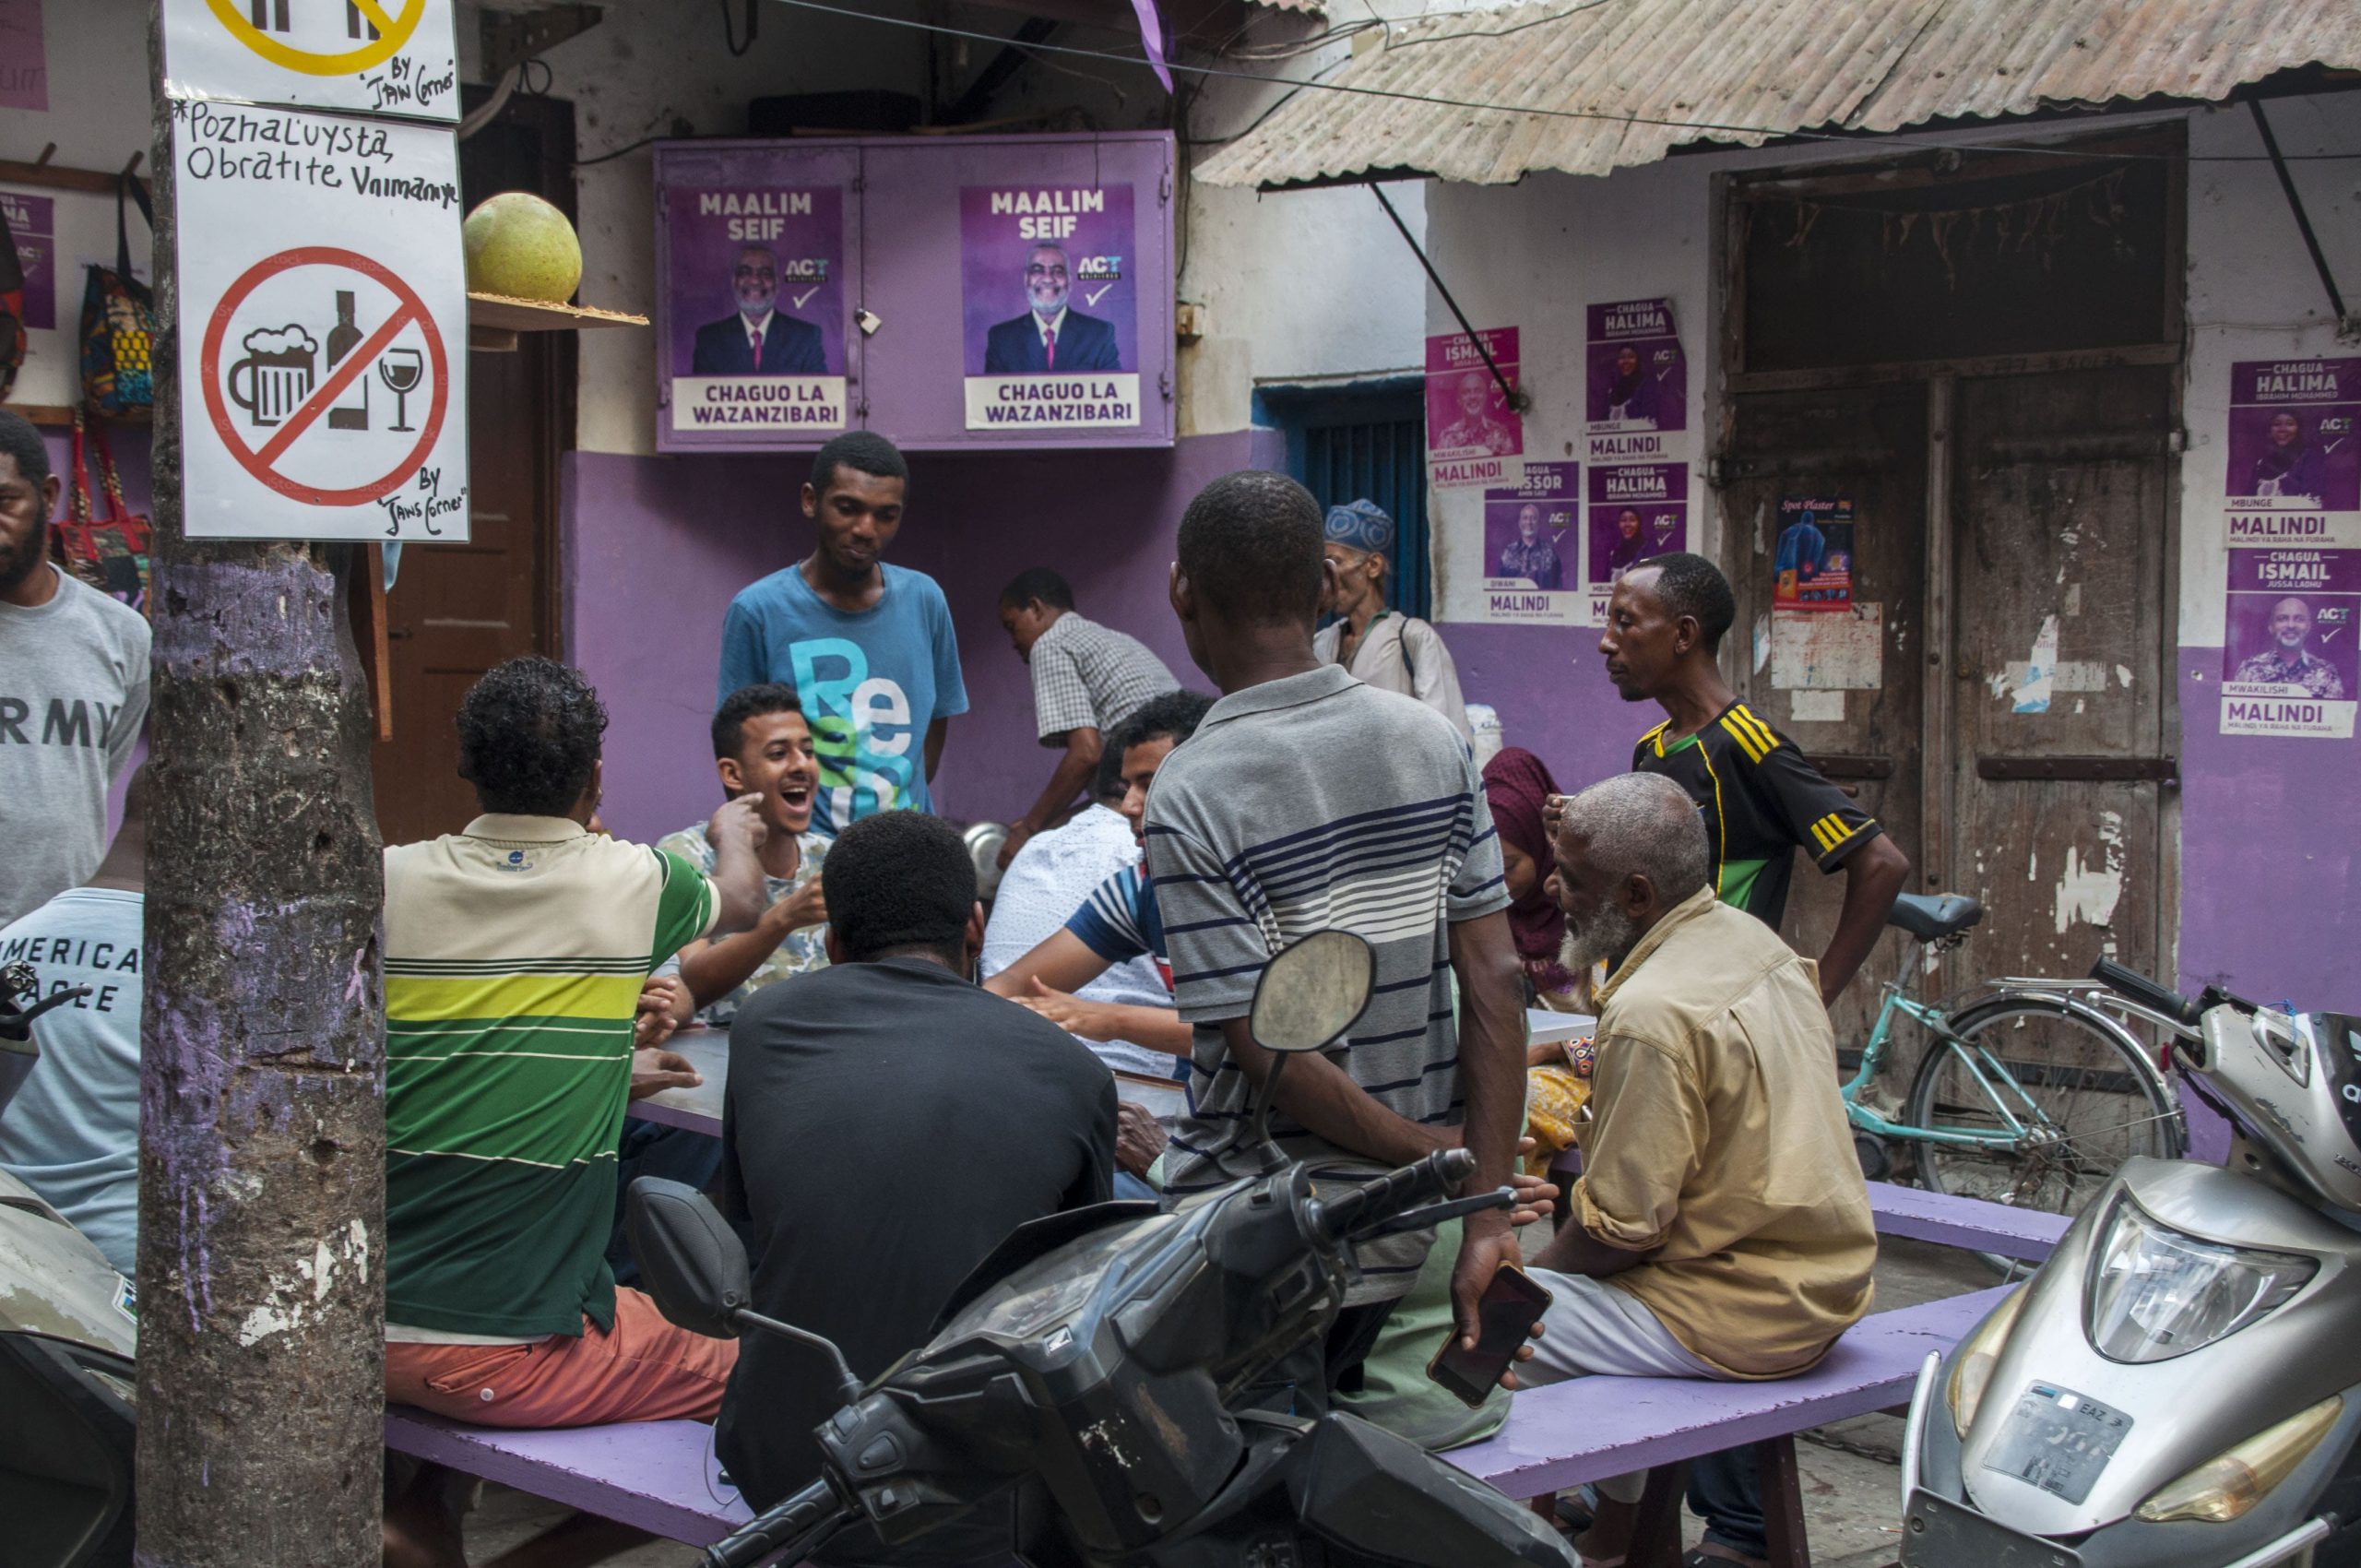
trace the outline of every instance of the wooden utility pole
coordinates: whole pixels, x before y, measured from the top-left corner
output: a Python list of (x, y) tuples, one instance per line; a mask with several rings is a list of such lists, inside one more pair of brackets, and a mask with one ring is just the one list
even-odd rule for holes
[(347, 578), (366, 559), (355, 544), (200, 540), (184, 537), (173, 120), (162, 88), (160, 5), (151, 24), (157, 309), (152, 577), (154, 651), (148, 786), (138, 1294), (137, 1558), (144, 1568), (362, 1568), (380, 1561), (385, 1160), (380, 851), (371, 789), (367, 692), (347, 616)]

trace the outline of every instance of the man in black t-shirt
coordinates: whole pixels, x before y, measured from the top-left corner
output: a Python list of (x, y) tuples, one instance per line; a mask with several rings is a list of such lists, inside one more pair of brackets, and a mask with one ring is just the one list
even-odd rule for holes
[(1634, 769), (1667, 774), (1697, 803), (1708, 833), (1717, 897), (1778, 928), (1784, 914), (1796, 849), (1803, 848), (1824, 874), (1843, 871), (1847, 879), (1842, 911), (1818, 968), (1823, 1002), (1833, 1002), (1867, 958), (1908, 874), (1910, 861), (1876, 823), (1818, 771), (1797, 748), (1737, 698), (1716, 668), (1717, 647), (1736, 617), (1728, 581), (1712, 563), (1691, 552), (1651, 556), (1631, 568), (1615, 587), (1599, 646), (1610, 679), (1626, 701), (1655, 700), (1669, 716), (1635, 747)]
[[(872, 1379), (924, 1341), (938, 1312), (962, 1280), (1019, 1224), (1109, 1198), (1118, 1116), (1110, 1073), (1059, 1027), (967, 980), (984, 930), (973, 865), (958, 835), (937, 817), (897, 811), (855, 821), (833, 842), (828, 860), (828, 968), (787, 979), (755, 992), (731, 1026), (721, 1176), (724, 1211), (753, 1227), (755, 1309), (836, 1341), (857, 1375)], [(808, 1485), (820, 1472), (813, 1430), (839, 1407), (825, 1358), (776, 1336), (746, 1336), (715, 1430), (717, 1454), (751, 1506), (760, 1509)], [(1007, 1512), (991, 1510), (891, 1551), (863, 1529), (841, 1535), (821, 1559), (835, 1563), (972, 1563), (1006, 1560)]]

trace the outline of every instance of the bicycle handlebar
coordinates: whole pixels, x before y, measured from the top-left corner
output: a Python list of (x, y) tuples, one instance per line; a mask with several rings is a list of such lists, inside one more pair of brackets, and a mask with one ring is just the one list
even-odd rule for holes
[(2102, 956), (2094, 963), (2090, 977), (2139, 1004), (2192, 1028), (2199, 1025), (2203, 1010), (2200, 1004), (2138, 971)]

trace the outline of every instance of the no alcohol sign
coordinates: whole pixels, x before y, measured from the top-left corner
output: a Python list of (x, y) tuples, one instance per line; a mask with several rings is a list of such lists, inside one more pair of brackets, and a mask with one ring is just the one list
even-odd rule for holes
[(467, 539), (465, 296), (454, 148), (447, 132), (212, 103), (183, 106), (177, 116), (181, 353), (187, 532), (192, 536), (407, 540)]

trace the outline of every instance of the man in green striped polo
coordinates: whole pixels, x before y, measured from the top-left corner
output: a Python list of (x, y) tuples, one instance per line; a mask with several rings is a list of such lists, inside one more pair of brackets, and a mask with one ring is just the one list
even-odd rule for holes
[[(386, 850), (387, 1203), (386, 1399), (477, 1423), (527, 1428), (715, 1416), (736, 1348), (669, 1324), (643, 1294), (616, 1287), (604, 1257), (616, 1203), (618, 1134), (635, 1074), (634, 1020), (647, 975), (689, 940), (751, 926), (761, 906), (760, 827), (751, 795), (725, 804), (707, 826), (716, 863), (710, 878), (679, 856), (591, 833), (606, 712), (578, 672), (542, 658), (521, 658), (494, 668), (467, 695), (458, 717), (461, 774), (474, 785), (483, 812), (460, 833)], [(434, 1562), (457, 1538), (440, 1487), (422, 1480), (388, 1508), (387, 1526)]]

